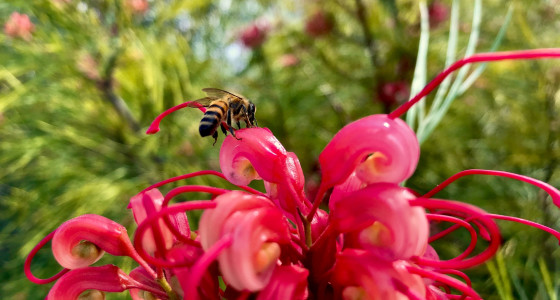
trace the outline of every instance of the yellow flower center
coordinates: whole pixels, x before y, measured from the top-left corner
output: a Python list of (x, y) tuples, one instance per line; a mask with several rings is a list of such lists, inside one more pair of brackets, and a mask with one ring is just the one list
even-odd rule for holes
[(391, 231), (384, 225), (381, 222), (375, 221), (372, 225), (362, 230), (359, 235), (359, 239), (362, 244), (367, 244), (377, 246), (385, 246), (390, 245), (393, 241)]
[(281, 251), (280, 246), (276, 243), (267, 242), (262, 244), (260, 250), (256, 253), (255, 258), (255, 268), (258, 273), (262, 272), (268, 269), (271, 265), (275, 264), (277, 260), (280, 256)]

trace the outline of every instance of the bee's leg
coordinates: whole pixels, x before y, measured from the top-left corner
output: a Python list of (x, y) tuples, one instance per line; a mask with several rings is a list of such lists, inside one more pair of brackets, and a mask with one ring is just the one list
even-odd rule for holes
[(212, 135), (212, 136), (214, 139), (213, 147), (215, 144), (216, 144), (218, 136), (218, 132), (216, 130)]
[(227, 132), (228, 134), (226, 127), (222, 124), (224, 123), (220, 123), (220, 127), (223, 133), (223, 134), (227, 136)]
[(229, 128), (230, 133), (231, 131), (232, 136), (238, 140), (240, 140), (241, 139), (237, 138), (234, 132), (232, 124), (231, 116), (232, 112), (231, 108), (228, 112), (227, 120), (227, 124)]
[(250, 122), (248, 114), (248, 112), (245, 106), (243, 106), (242, 109), (243, 109), (244, 117), (244, 121), (246, 124), (246, 128), (249, 128), (250, 126)]
[(241, 130), (241, 126), (240, 121), (237, 121), (236, 124), (239, 130), (240, 128)]

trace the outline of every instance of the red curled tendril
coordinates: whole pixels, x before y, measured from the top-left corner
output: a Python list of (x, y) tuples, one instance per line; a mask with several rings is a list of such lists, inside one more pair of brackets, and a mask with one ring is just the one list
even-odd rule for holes
[(134, 241), (134, 245), (140, 257), (142, 257), (145, 261), (158, 267), (167, 268), (171, 268), (188, 266), (188, 262), (171, 262), (150, 256), (142, 246), (142, 240), (145, 233), (151, 227), (152, 223), (157, 221), (160, 218), (167, 215), (190, 210), (203, 209), (211, 209), (216, 207), (216, 203), (211, 201), (205, 200), (207, 201), (192, 201), (181, 203), (166, 207), (154, 214), (146, 218), (138, 227), (135, 233)]
[(490, 236), (489, 244), (487, 248), (477, 255), (463, 260), (449, 260), (445, 261), (431, 260), (419, 257), (413, 257), (412, 259), (419, 265), (447, 269), (462, 269), (472, 267), (480, 264), (491, 258), (496, 252), (500, 245), (501, 236), (496, 223), (490, 218), (486, 212), (474, 206), (454, 201), (447, 200), (433, 199), (418, 198), (410, 201), (410, 205), (415, 205), (424, 207), (430, 209), (436, 209), (440, 208), (459, 211), (468, 214), (471, 218), (479, 220), (486, 228)]
[(449, 75), (453, 72), (468, 64), (480, 62), (484, 62), (510, 60), (517, 60), (540, 59), (560, 57), (560, 49), (555, 48), (527, 50), (483, 53), (475, 54), (455, 62), (442, 72), (440, 73), (431, 81), (415, 96), (403, 104), (388, 115), (391, 120), (399, 117), (405, 113), (416, 103), (432, 91)]
[(525, 182), (540, 188), (549, 194), (553, 201), (556, 206), (560, 207), (560, 192), (555, 188), (549, 184), (533, 178), (526, 176), (508, 172), (504, 171), (500, 171), (479, 169), (469, 169), (457, 173), (444, 181), (436, 187), (421, 197), (425, 198), (429, 198), (436, 194), (443, 189), (458, 179), (465, 176), (470, 175), (487, 175), (503, 177), (509, 178)]
[[(432, 214), (425, 214), (429, 220), (436, 220), (449, 222), (454, 223), (458, 226), (463, 227), (468, 230), (471, 237), (471, 241), (469, 245), (465, 251), (453, 260), (459, 260), (464, 258), (471, 254), (474, 249), (475, 249), (477, 241), (477, 235), (475, 229), (467, 222), (463, 220), (454, 217), (442, 215)], [(430, 243), (442, 237), (441, 235), (435, 234), (428, 239), (429, 244)], [(442, 231), (441, 233), (446, 231)]]
[(473, 299), (482, 299), (471, 287), (464, 283), (454, 278), (438, 273), (438, 272), (420, 268), (413, 266), (406, 266), (407, 270), (411, 273), (416, 274), (422, 277), (432, 279), (439, 282), (447, 285), (460, 291), (465, 295), (470, 297)]
[(168, 115), (174, 112), (183, 108), (188, 107), (191, 105), (195, 105), (200, 110), (204, 113), (206, 112), (206, 108), (194, 101), (188, 101), (186, 102), (170, 108), (166, 110), (155, 118), (150, 125), (146, 132), (146, 134), (154, 134), (160, 131), (159, 130), (159, 125), (162, 119), (166, 117)]
[(31, 270), (31, 264), (34, 257), (40, 249), (50, 241), (51, 241), (56, 231), (56, 229), (42, 239), (30, 252), (26, 258), (24, 265), (24, 272), (28, 279), (34, 283), (39, 284), (47, 284), (52, 282), (58, 279), (71, 270), (65, 268), (58, 273), (53, 276), (49, 278), (45, 279), (38, 278), (34, 276)]
[[(229, 191), (224, 189), (206, 186), (182, 186), (173, 189), (166, 194), (163, 201), (162, 205), (162, 209), (168, 206), (169, 201), (176, 196), (183, 193), (194, 192), (200, 192), (209, 193), (213, 195), (220, 195)], [(199, 245), (198, 243), (193, 241), (190, 236), (187, 236), (178, 231), (178, 229), (170, 222), (169, 215), (165, 215), (164, 220), (171, 231), (175, 236), (179, 240), (186, 243)]]
[[(221, 173), (217, 171), (211, 170), (202, 170), (204, 171), (199, 171), (191, 173), (185, 174), (170, 178), (154, 184), (142, 190), (139, 194), (155, 188), (158, 188), (164, 185), (181, 180), (195, 177), (205, 175), (211, 175), (227, 180), (225, 176)], [(259, 195), (263, 195), (263, 193), (257, 190), (247, 186), (235, 185), (238, 187), (250, 193)]]

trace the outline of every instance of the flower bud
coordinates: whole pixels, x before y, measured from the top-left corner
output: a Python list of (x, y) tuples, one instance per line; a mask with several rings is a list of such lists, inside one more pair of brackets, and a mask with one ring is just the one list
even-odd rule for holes
[(226, 137), (220, 150), (220, 167), (227, 180), (236, 185), (246, 185), (255, 179), (263, 179), (267, 181), (277, 183), (281, 181), (284, 169), (280, 169), (287, 159), (287, 153), (285, 149), (268, 128), (248, 128), (235, 131), (238, 139), (231, 136)]
[(399, 119), (391, 119), (386, 115), (372, 115), (351, 123), (342, 128), (333, 138), (318, 157), (322, 172), (322, 185), (328, 187), (341, 184), (354, 172), (363, 183), (386, 182), (399, 183), (411, 176), (417, 165), (419, 157), (419, 145), (415, 134), (405, 122)]
[(134, 250), (129, 238), (125, 227), (111, 220), (101, 216), (92, 214), (86, 214), (67, 221), (60, 226), (56, 231), (52, 240), (52, 250), (55, 258), (61, 266), (70, 269), (74, 269), (88, 266), (96, 262), (106, 252), (113, 255), (122, 256), (131, 256)]
[[(62, 276), (54, 285), (49, 292), (46, 300), (73, 299), (98, 299), (104, 299), (103, 292), (122, 292), (130, 288), (137, 286), (136, 282), (116, 266), (112, 265), (106, 265), (97, 267), (87, 267), (75, 269)], [(88, 296), (82, 294), (87, 291)]]

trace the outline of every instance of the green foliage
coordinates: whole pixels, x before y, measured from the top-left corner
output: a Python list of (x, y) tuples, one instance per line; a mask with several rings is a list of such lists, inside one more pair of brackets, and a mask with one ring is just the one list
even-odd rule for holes
[[(202, 97), (201, 87), (219, 87), (238, 91), (256, 102), (258, 125), (270, 128), (289, 151), (297, 153), (310, 186), (318, 181), (317, 158), (323, 147), (342, 126), (360, 117), (393, 109), (397, 105), (380, 102), (378, 88), (384, 83), (398, 81), (411, 82), (420, 38), (419, 1), (411, 0), (249, 1), (151, 1), (148, 12), (134, 12), (126, 0), (54, 1), (12, 0), (0, 3), (0, 21), (5, 22), (13, 11), (28, 14), (35, 26), (31, 41), (0, 34), (0, 237), (1, 299), (32, 299), (44, 297), (50, 286), (37, 286), (27, 281), (22, 268), (26, 255), (39, 240), (68, 219), (86, 213), (101, 214), (133, 228), (132, 217), (126, 209), (129, 197), (150, 184), (172, 176), (205, 169), (218, 169), (219, 144), (212, 148), (212, 140), (198, 136), (199, 110), (186, 110), (173, 114), (162, 123), (162, 131), (153, 137), (143, 133), (154, 117), (170, 106)], [(489, 64), (478, 80), (456, 100), (423, 145), (420, 165), (408, 185), (419, 192), (425, 192), (456, 172), (470, 168), (484, 168), (510, 171), (538, 178), (560, 188), (559, 102), (560, 62), (546, 61)], [(486, 267), (469, 271), (476, 289), (489, 299), (553, 299), (559, 285), (558, 246), (546, 235), (516, 224), (500, 223), (505, 240), (522, 241), (508, 244), (508, 252)], [(509, 3), (513, 3), (512, 18), (499, 49), (519, 49), (558, 46), (558, 9), (549, 1), (520, 1), (484, 0), (477, 49), (490, 49), (507, 17)], [(523, 217), (560, 229), (558, 209), (533, 188), (509, 180), (468, 177), (446, 189), (437, 197), (467, 201), (492, 212)], [(431, 28), (425, 73), (428, 80), (445, 67), (450, 22)], [(258, 19), (266, 19), (270, 26), (265, 44), (253, 49), (244, 48), (237, 38), (244, 27)], [(456, 52), (465, 54), (474, 7), (471, 1), (454, 1), (458, 3)], [(334, 18), (334, 29), (321, 37), (312, 37), (304, 30), (306, 20), (320, 8)], [(33, 264), (37, 276), (48, 277), (59, 270), (46, 248)], [(463, 243), (442, 244), (443, 255), (463, 250)], [(223, 181), (212, 178), (192, 179), (191, 183), (225, 185)], [(133, 267), (126, 259), (104, 257), (103, 264), (115, 261)], [(286, 54), (297, 58), (294, 66), (285, 63)], [(452, 1), (441, 1), (450, 8)], [(434, 103), (431, 95), (426, 104)]]

